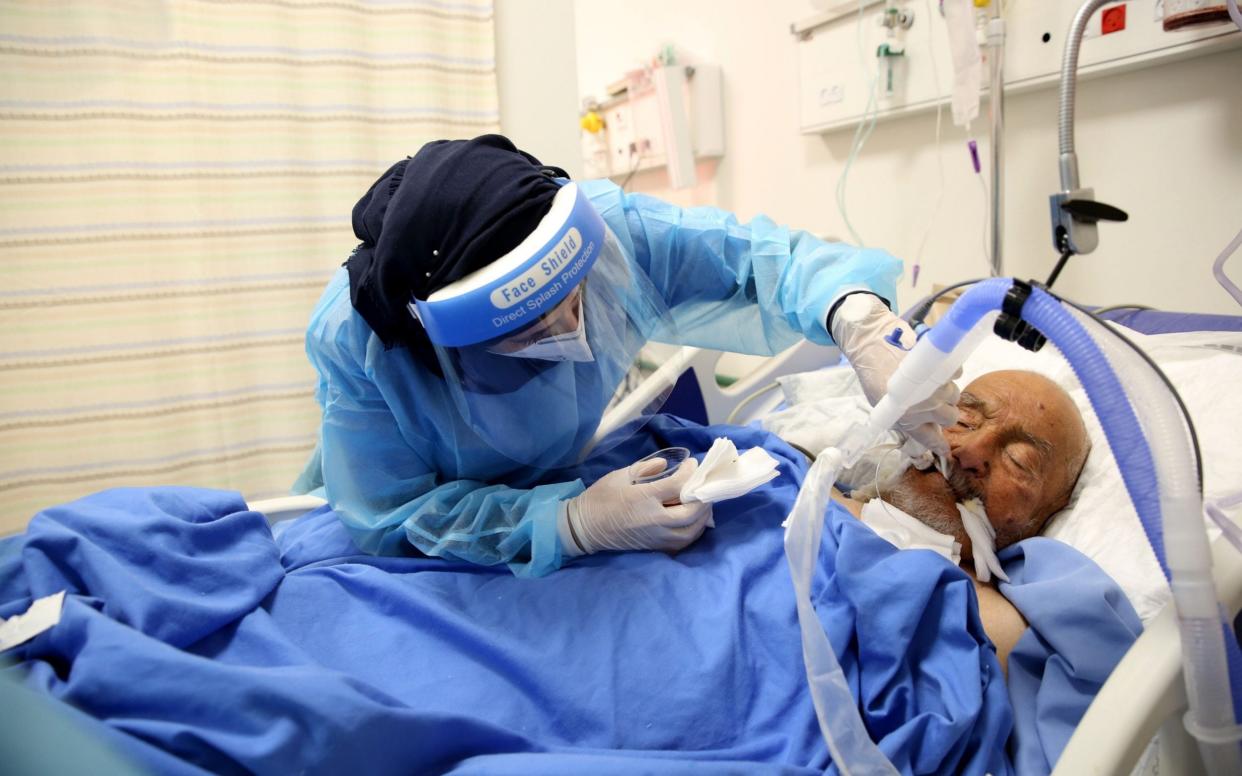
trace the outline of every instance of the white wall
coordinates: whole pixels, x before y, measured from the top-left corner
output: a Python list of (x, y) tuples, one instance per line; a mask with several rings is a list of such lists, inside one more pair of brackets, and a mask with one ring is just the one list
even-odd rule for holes
[(562, 167), (574, 178), (581, 176), (582, 165), (578, 123), (578, 89), (573, 0), (494, 0), (497, 72), (502, 132), (518, 146), (546, 163)]
[[(1066, 294), (1096, 304), (1143, 303), (1167, 309), (1242, 313), (1211, 276), (1211, 262), (1242, 224), (1242, 53), (1236, 50), (1084, 82), (1079, 91), (1077, 140), (1083, 183), (1096, 187), (1097, 197), (1130, 211), (1129, 224), (1101, 226), (1101, 247), (1091, 255), (1073, 259), (1056, 287)], [(853, 133), (802, 136), (798, 129), (796, 46), (788, 24), (812, 12), (809, 0), (630, 0), (626, 3), (574, 0), (578, 80), (580, 93), (601, 95), (606, 84), (653, 55), (663, 43), (671, 43), (693, 60), (721, 63), (724, 75), (726, 152), (706, 197), (746, 219), (761, 211), (783, 223), (829, 235), (846, 235), (833, 195)], [(933, 113), (882, 122), (876, 128), (850, 176), (847, 198), (851, 220), (866, 243), (888, 249), (912, 265), (927, 227), (932, 223), (917, 289), (908, 270), (900, 291), (903, 306), (929, 290), (932, 282), (952, 282), (985, 273), (983, 194), (967, 159), (963, 132), (953, 127), (945, 111), (943, 152), (946, 178), (943, 208), (932, 221), (939, 184)], [(1049, 234), (1047, 196), (1058, 187), (1055, 88), (1012, 97), (1007, 101), (1006, 274), (1044, 279), (1055, 261)], [(637, 175), (631, 187), (668, 194), (657, 174)], [(1241, 256), (1231, 274), (1242, 279)], [(986, 137), (980, 137), (982, 158), (987, 159)]]

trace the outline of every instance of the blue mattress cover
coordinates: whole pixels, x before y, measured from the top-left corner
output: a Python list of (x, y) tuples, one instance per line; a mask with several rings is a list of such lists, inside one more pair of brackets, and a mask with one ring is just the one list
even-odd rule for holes
[[(13, 664), (4, 670), (141, 765), (160, 773), (431, 773), (806, 773), (833, 770), (809, 701), (780, 526), (803, 478), (802, 457), (775, 438), (752, 429), (706, 429), (668, 417), (655, 419), (643, 435), (581, 468), (587, 481), (659, 447), (682, 445), (701, 452), (726, 432), (742, 448), (762, 444), (780, 460), (781, 477), (749, 495), (715, 506), (716, 527), (683, 553), (602, 554), (584, 559), (544, 579), (517, 579), (503, 568), (483, 568), (418, 556), (383, 558), (359, 555), (330, 509), (299, 518), (277, 540), (236, 493), (185, 488), (120, 489), (40, 512), (24, 535), (0, 542), (0, 617), (19, 613), (35, 598), (68, 589), (61, 624), (5, 654)], [(1020, 643), (1009, 691), (1021, 712), (1016, 717), (991, 644), (982, 630), (973, 585), (961, 570), (929, 551), (897, 551), (835, 504), (829, 511), (816, 586), (817, 608), (875, 740), (903, 773), (1013, 773), (1016, 763), (1054, 763), (1065, 736), (1140, 628), (1123, 595), (1092, 563), (1058, 542), (1030, 539), (1002, 555), (1013, 581), (1008, 594), (1033, 624)]]

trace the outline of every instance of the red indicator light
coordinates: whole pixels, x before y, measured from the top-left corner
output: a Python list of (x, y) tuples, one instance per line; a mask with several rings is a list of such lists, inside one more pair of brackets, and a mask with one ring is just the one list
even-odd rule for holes
[(1108, 34), (1124, 30), (1126, 25), (1126, 5), (1122, 4), (1114, 7), (1104, 9), (1102, 13), (1102, 34)]

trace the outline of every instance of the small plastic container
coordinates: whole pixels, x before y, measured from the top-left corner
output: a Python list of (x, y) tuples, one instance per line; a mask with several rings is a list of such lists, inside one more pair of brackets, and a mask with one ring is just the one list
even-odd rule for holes
[[(632, 484), (640, 484), (657, 481), (673, 475), (684, 461), (690, 456), (690, 451), (683, 447), (671, 447), (660, 450), (645, 457), (636, 462), (630, 467)], [(666, 465), (664, 469), (654, 474), (646, 476), (636, 476), (632, 473), (639, 471), (643, 463), (657, 458), (665, 460)]]

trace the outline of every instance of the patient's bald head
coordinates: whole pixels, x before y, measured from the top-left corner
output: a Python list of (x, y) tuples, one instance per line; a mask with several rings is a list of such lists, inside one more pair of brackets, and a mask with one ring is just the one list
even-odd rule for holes
[(1036, 373), (1024, 371), (996, 371), (978, 378), (963, 390), (958, 406), (959, 422), (943, 431), (952, 455), (951, 486), (960, 499), (979, 496), (997, 532), (998, 548), (1041, 532), (1048, 518), (1066, 506), (1089, 452), (1090, 442), (1081, 416), (1071, 398), (1054, 382)]
[[(966, 544), (954, 503), (978, 496), (997, 532), (997, 549), (1040, 533), (1050, 516), (1066, 506), (1090, 450), (1090, 442), (1081, 416), (1071, 398), (1054, 382), (1036, 373), (1024, 371), (1000, 371), (987, 374), (965, 386), (958, 405), (959, 422), (943, 431), (952, 457), (948, 483), (937, 473), (908, 470), (892, 491), (895, 505)], [(939, 510), (929, 508), (934, 502), (942, 505)], [(944, 530), (949, 525), (957, 526), (957, 530)]]

